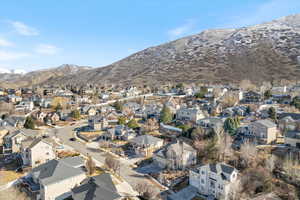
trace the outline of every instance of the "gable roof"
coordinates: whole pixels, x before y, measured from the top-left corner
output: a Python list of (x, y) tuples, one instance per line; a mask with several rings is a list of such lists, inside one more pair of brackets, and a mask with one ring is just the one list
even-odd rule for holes
[(113, 182), (111, 175), (108, 173), (103, 173), (103, 174), (85, 179), (81, 185), (72, 189), (73, 194), (72, 196), (74, 200), (113, 200), (118, 199), (121, 197), (118, 193), (114, 183)]
[(135, 143), (139, 145), (157, 145), (155, 144), (159, 142), (162, 141), (162, 139), (155, 137), (154, 137), (150, 135), (142, 135), (137, 137), (136, 137), (131, 140), (131, 142)]
[(266, 119), (262, 120), (259, 120), (253, 123), (258, 123), (262, 125), (267, 127), (268, 128), (273, 128), (277, 126), (275, 123), (270, 120)]
[(156, 154), (161, 157), (166, 158), (173, 152), (178, 155), (185, 154), (183, 153), (190, 152), (196, 152), (196, 150), (190, 145), (182, 141), (178, 141), (178, 140), (174, 143), (170, 143), (166, 145), (166, 146), (159, 150), (158, 150)]
[(37, 167), (32, 169), (32, 174), (34, 174), (40, 181), (43, 185), (48, 185), (53, 184), (60, 181), (77, 176), (86, 173), (81, 169), (72, 167), (59, 160), (51, 160)]

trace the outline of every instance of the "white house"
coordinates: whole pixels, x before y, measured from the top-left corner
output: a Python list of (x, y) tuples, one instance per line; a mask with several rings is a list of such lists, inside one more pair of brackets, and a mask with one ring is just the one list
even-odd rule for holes
[(238, 172), (235, 168), (225, 164), (221, 163), (216, 163), (218, 164), (209, 164), (203, 165), (195, 169), (191, 170), (190, 169), (189, 180), (189, 184), (197, 188), (200, 194), (206, 195), (214, 197), (218, 199), (223, 198), (228, 199), (228, 197), (230, 193), (230, 188), (235, 181), (238, 181)]
[(39, 138), (33, 140), (23, 141), (21, 147), (21, 155), (23, 162), (23, 166), (28, 166), (35, 167), (48, 161), (56, 158), (56, 155), (52, 145), (44, 141)]
[(196, 122), (201, 119), (205, 118), (205, 116), (203, 112), (198, 108), (179, 108), (181, 109), (177, 110), (176, 115), (176, 119), (179, 120), (189, 121)]
[(83, 169), (84, 165), (84, 160), (80, 157), (70, 157), (66, 158), (58, 160), (51, 160), (37, 167), (33, 168), (31, 172), (24, 178), (22, 180), (23, 184), (27, 186), (29, 192), (38, 200), (62, 200), (67, 198), (72, 195), (71, 189), (79, 185), (87, 177)]
[(22, 101), (17, 105), (15, 107), (16, 111), (17, 110), (32, 111), (34, 107), (34, 103), (31, 101)]

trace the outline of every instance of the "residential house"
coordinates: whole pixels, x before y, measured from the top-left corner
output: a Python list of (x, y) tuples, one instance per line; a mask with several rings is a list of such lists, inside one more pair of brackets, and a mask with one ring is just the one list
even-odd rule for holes
[(26, 118), (22, 116), (9, 116), (7, 117), (3, 120), (7, 122), (7, 125), (18, 128), (23, 128), (26, 120)]
[(3, 154), (8, 155), (6, 154), (16, 153), (20, 151), (21, 147), (22, 141), (26, 139), (27, 137), (22, 131), (18, 130), (10, 133), (5, 136), (4, 135), (3, 142)]
[(83, 108), (82, 106), (81, 112), (86, 115), (91, 116), (95, 116), (97, 113), (97, 109), (95, 107), (89, 106), (84, 106)]
[(48, 114), (42, 111), (39, 111), (35, 113), (34, 114), (35, 119), (41, 122), (44, 122), (44, 120), (47, 115)]
[(41, 98), (39, 102), (39, 105), (43, 108), (50, 108), (52, 104), (52, 98)]
[(196, 124), (201, 127), (205, 129), (208, 133), (212, 131), (217, 132), (219, 132), (223, 127), (225, 118), (213, 117), (207, 117), (209, 118), (204, 118), (197, 121)]
[(13, 103), (17, 103), (22, 101), (22, 97), (18, 96), (17, 96), (13, 94), (14, 95), (9, 95), (7, 96), (8, 100), (8, 102)]
[(32, 111), (34, 107), (34, 103), (31, 101), (22, 101), (17, 105), (15, 106), (15, 110), (28, 111)]
[(24, 167), (25, 166), (35, 167), (37, 166), (44, 163), (56, 158), (56, 155), (54, 150), (51, 144), (45, 141), (44, 141), (40, 138), (36, 138), (34, 139), (29, 139), (22, 141), (21, 146), (21, 155)]
[(120, 200), (124, 198), (118, 192), (114, 182), (111, 175), (107, 173), (103, 173), (103, 174), (92, 177), (90, 177), (86, 179), (79, 185), (72, 189), (72, 199), (75, 200)]
[(256, 103), (261, 102), (263, 98), (262, 99), (262, 95), (258, 93), (253, 91), (250, 91), (243, 94), (243, 99), (242, 101), (246, 103)]
[(295, 147), (300, 149), (300, 131), (287, 131), (284, 136), (284, 143), (290, 146)]
[(52, 113), (48, 113), (44, 119), (44, 120), (46, 124), (53, 124), (57, 123), (60, 119), (60, 118), (59, 114), (58, 114), (54, 112), (50, 112)]
[(258, 140), (258, 142), (269, 144), (276, 142), (277, 136), (277, 126), (275, 123), (268, 119), (263, 119), (265, 120), (258, 120), (249, 124), (249, 128), (254, 135), (255, 135)]
[(84, 169), (84, 160), (80, 157), (71, 157), (58, 160), (51, 160), (32, 169), (32, 170), (26, 177), (22, 179), (22, 183), (31, 195), (36, 197), (37, 200), (62, 200), (68, 198), (72, 196), (71, 190), (75, 187), (79, 185), (86, 177)]
[(114, 139), (121, 140), (130, 140), (136, 137), (136, 132), (132, 129), (131, 129), (126, 126), (122, 125), (118, 125), (113, 128), (108, 129), (106, 133), (102, 135), (102, 139), (109, 140), (116, 140)]
[(192, 165), (196, 164), (197, 160), (197, 151), (190, 145), (182, 141), (177, 140), (175, 143), (172, 143), (168, 144), (153, 154), (153, 159), (156, 164), (160, 167), (162, 168), (175, 169), (183, 169)]
[(164, 142), (164, 140), (150, 135), (142, 135), (132, 139), (129, 141), (132, 146), (134, 150), (137, 155), (146, 156), (144, 157), (152, 156), (153, 152), (157, 150), (163, 146)]
[(175, 114), (178, 109), (180, 109), (180, 105), (179, 100), (172, 97), (171, 97), (166, 101), (165, 106), (166, 106), (170, 109), (173, 114)]
[(198, 108), (197, 107), (195, 108), (180, 108), (176, 113), (176, 120), (187, 121), (195, 122), (195, 123), (199, 120), (205, 118), (205, 116), (203, 112)]
[(190, 170), (189, 179), (189, 184), (193, 186), (198, 189), (198, 192), (203, 195), (210, 196), (219, 199), (229, 199), (230, 189), (233, 183), (237, 181), (238, 181), (238, 172), (235, 168), (225, 164), (221, 163), (216, 163), (218, 164), (209, 164), (203, 165), (192, 170)]
[(97, 131), (106, 129), (108, 126), (108, 122), (106, 118), (98, 116), (93, 116), (95, 117), (90, 117), (88, 121), (88, 123), (89, 127), (93, 130), (96, 130)]
[(124, 96), (127, 97), (132, 97), (137, 96), (141, 93), (140, 92), (136, 87), (129, 87), (125, 89), (125, 91)]
[(283, 94), (287, 92), (287, 86), (273, 86), (271, 89), (271, 93), (274, 94)]

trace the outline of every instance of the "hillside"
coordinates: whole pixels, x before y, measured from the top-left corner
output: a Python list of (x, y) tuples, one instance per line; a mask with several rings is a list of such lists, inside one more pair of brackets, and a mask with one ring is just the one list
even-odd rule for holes
[(91, 69), (91, 67), (86, 67), (74, 65), (70, 65), (66, 64), (60, 66), (56, 68), (47, 69), (34, 71), (23, 74), (11, 73), (0, 73), (0, 86), (12, 87), (16, 86), (20, 87), (24, 87), (34, 85), (45, 83), (52, 78), (59, 78), (65, 76), (79, 74), (86, 71)]
[[(60, 84), (64, 84), (68, 83), (77, 84), (95, 83), (100, 84), (108, 83), (131, 84), (154, 84), (168, 82), (196, 82), (200, 81), (221, 82), (238, 82), (244, 79), (249, 79), (255, 82), (269, 81), (285, 79), (294, 80), (300, 77), (300, 14), (285, 17), (263, 24), (235, 29), (225, 29), (207, 30), (195, 35), (190, 36), (157, 46), (148, 48), (110, 65), (105, 67), (96, 68), (62, 76), (55, 76), (51, 73), (43, 79), (51, 76), (51, 79), (47, 79), (47, 83)], [(24, 81), (28, 74), (22, 77)], [(39, 80), (34, 83), (43, 82)]]

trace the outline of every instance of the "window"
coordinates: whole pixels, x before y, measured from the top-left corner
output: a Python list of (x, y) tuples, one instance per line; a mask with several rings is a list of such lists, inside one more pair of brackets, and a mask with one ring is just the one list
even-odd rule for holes
[(201, 171), (201, 174), (205, 174), (205, 172), (203, 171)]
[(201, 179), (201, 183), (204, 184), (205, 180), (204, 182), (204, 179)]

